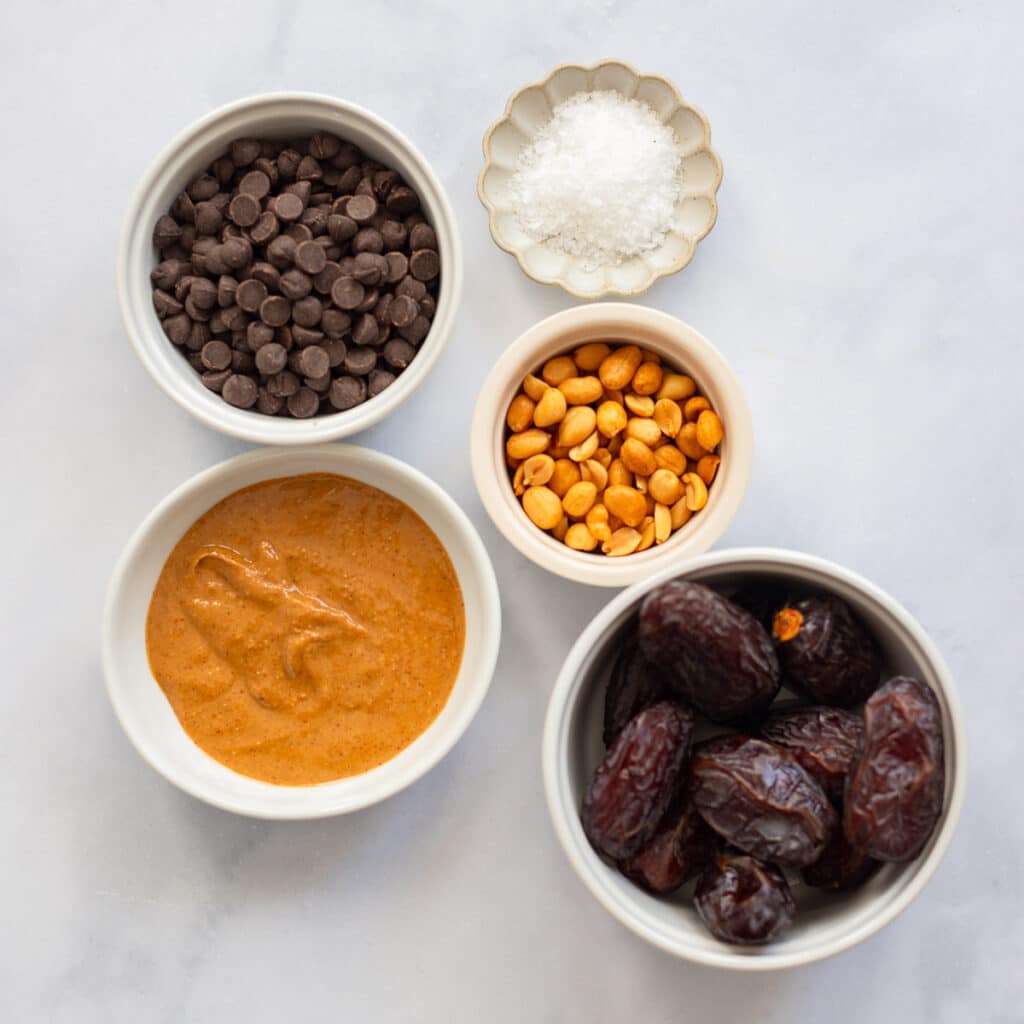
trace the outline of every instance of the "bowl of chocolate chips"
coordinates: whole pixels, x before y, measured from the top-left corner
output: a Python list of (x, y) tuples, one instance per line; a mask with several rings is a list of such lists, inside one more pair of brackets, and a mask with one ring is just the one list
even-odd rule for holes
[(315, 94), (290, 93), (255, 96), (215, 110), (185, 130), (157, 157), (138, 187), (125, 218), (118, 247), (117, 280), (120, 303), (129, 338), (146, 369), (170, 397), (206, 425), (247, 441), (269, 444), (300, 444), (338, 439), (372, 426), (407, 399), (431, 371), (450, 335), (462, 291), (462, 254), (456, 223), (446, 193), (422, 155), (397, 129), (368, 111), (344, 101)]

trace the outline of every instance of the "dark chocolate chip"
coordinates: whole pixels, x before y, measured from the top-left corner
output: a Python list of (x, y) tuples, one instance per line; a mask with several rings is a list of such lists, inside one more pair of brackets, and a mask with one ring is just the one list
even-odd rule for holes
[(388, 264), (388, 269), (385, 280), (389, 284), (396, 284), (402, 280), (408, 273), (408, 260), (406, 254), (399, 252), (388, 252), (385, 258)]
[(323, 269), (327, 262), (324, 249), (314, 241), (301, 242), (297, 247), (295, 257), (295, 263), (298, 268), (310, 275), (315, 275)]
[(242, 282), (236, 290), (236, 303), (243, 310), (250, 313), (256, 313), (264, 300), (268, 298), (268, 290), (265, 284), (253, 278)]
[(279, 270), (270, 263), (264, 262), (257, 262), (252, 265), (251, 272), (252, 278), (265, 284), (269, 292), (277, 292), (280, 288), (280, 282), (281, 276)]
[(411, 324), (403, 328), (398, 329), (400, 335), (406, 340), (415, 345), (419, 345), (429, 332), (430, 328), (430, 321), (421, 315), (418, 315)]
[(284, 347), (275, 343), (270, 343), (262, 346), (255, 354), (255, 365), (259, 372), (268, 376), (276, 374), (283, 370), (287, 364), (288, 354)]
[(290, 414), (296, 418), (308, 418), (313, 416), (319, 408), (319, 398), (313, 390), (305, 387), (301, 387), (287, 399), (287, 407)]
[(401, 370), (407, 367), (416, 354), (416, 349), (408, 342), (400, 338), (393, 338), (386, 343), (383, 350), (383, 356), (386, 363), (395, 369)]
[(365, 313), (357, 320), (353, 330), (352, 336), (353, 342), (357, 345), (371, 345), (376, 341), (379, 330), (379, 325), (371, 313)]
[(266, 252), (268, 261), (275, 267), (280, 270), (292, 265), (297, 245), (294, 239), (287, 235), (279, 235), (268, 244)]
[(407, 327), (412, 324), (419, 312), (418, 304), (415, 299), (403, 294), (395, 296), (391, 302), (389, 311), (391, 324), (399, 328)]
[(194, 224), (196, 233), (200, 235), (213, 235), (220, 231), (223, 223), (223, 218), (221, 212), (216, 205), (208, 201), (203, 201), (195, 205), (195, 217)]
[(194, 202), (198, 202), (210, 199), (220, 191), (220, 185), (218, 181), (214, 176), (205, 173), (196, 177), (190, 184), (187, 189), (188, 194)]
[(355, 309), (363, 300), (365, 296), (365, 290), (363, 285), (352, 277), (343, 276), (337, 279), (332, 287), (331, 298), (337, 307), (347, 310)]
[(330, 308), (323, 311), (319, 325), (327, 337), (337, 339), (343, 337), (349, 330), (351, 326), (351, 318), (348, 314), (337, 309)]
[(216, 393), (220, 394), (227, 379), (232, 376), (232, 372), (229, 368), (217, 371), (205, 370), (201, 372), (201, 380), (204, 386)]
[(284, 192), (270, 200), (269, 208), (279, 220), (286, 222), (297, 221), (301, 216), (304, 209), (304, 203), (300, 197), (290, 192)]
[(395, 381), (396, 376), (393, 372), (382, 369), (375, 369), (369, 373), (367, 390), (368, 396), (372, 398), (379, 394)]
[(232, 222), (240, 227), (246, 228), (255, 225), (259, 219), (262, 211), (259, 200), (250, 194), (239, 193), (231, 201), (228, 207), (228, 215)]
[(356, 346), (347, 351), (343, 364), (345, 371), (350, 374), (357, 376), (365, 376), (376, 366), (377, 354), (374, 349), (364, 346)]
[(419, 198), (415, 192), (406, 186), (396, 186), (389, 192), (385, 205), (388, 213), (397, 216), (403, 216), (417, 210), (420, 204)]
[(277, 397), (286, 398), (294, 394), (300, 388), (300, 381), (297, 375), (288, 370), (282, 370), (268, 379), (266, 384), (268, 392)]
[(347, 346), (341, 339), (328, 339), (323, 342), (323, 348), (328, 354), (330, 366), (333, 369), (342, 364), (347, 353)]
[(234, 304), (239, 282), (233, 276), (227, 275), (221, 275), (218, 280), (217, 285), (217, 304), (222, 308), (226, 308)]
[(279, 222), (272, 212), (266, 211), (261, 213), (256, 223), (250, 230), (249, 235), (253, 242), (259, 245), (265, 245), (278, 235), (280, 228)]
[(329, 133), (317, 132), (312, 135), (309, 141), (309, 155), (318, 160), (329, 160), (337, 156), (341, 149), (342, 143), (338, 137)]
[(437, 252), (438, 246), (436, 235), (433, 228), (428, 223), (421, 223), (412, 227), (408, 234), (409, 248), (414, 251), (420, 249), (431, 249)]
[(162, 319), (169, 316), (177, 315), (183, 311), (183, 305), (171, 294), (158, 288), (153, 291), (153, 304), (159, 318)]
[(291, 313), (291, 303), (285, 298), (281, 296), (270, 296), (263, 301), (259, 308), (260, 319), (265, 323), (273, 327), (281, 326), (289, 320)]
[(271, 184), (269, 176), (262, 170), (255, 169), (246, 173), (238, 183), (238, 192), (252, 196), (257, 200), (263, 199), (270, 192)]
[(409, 261), (411, 275), (418, 280), (425, 282), (435, 279), (440, 271), (440, 259), (436, 250), (428, 249), (419, 249), (413, 251)]
[(157, 249), (165, 249), (176, 243), (181, 238), (182, 230), (179, 224), (171, 217), (165, 214), (157, 220), (153, 233), (153, 243)]
[(246, 338), (248, 347), (252, 352), (256, 352), (273, 341), (275, 337), (274, 329), (268, 325), (260, 321), (253, 321), (247, 325)]
[(294, 268), (282, 273), (280, 280), (280, 291), (286, 297), (294, 301), (303, 298), (309, 294), (312, 289), (312, 283), (309, 277), (300, 270)]
[(317, 344), (323, 340), (325, 336), (323, 332), (319, 330), (304, 327), (297, 324), (290, 329), (296, 346), (303, 347)]
[(232, 350), (225, 342), (218, 340), (212, 340), (205, 343), (201, 350), (201, 357), (204, 367), (209, 370), (220, 371), (227, 369), (231, 364)]
[(258, 140), (250, 138), (240, 138), (231, 142), (229, 149), (230, 157), (236, 167), (244, 167), (254, 162), (261, 154), (261, 147)]
[(239, 408), (249, 408), (255, 403), (258, 396), (258, 386), (253, 378), (239, 373), (232, 373), (223, 383), (221, 394), (228, 403)]
[(372, 185), (370, 186), (370, 194), (356, 194), (348, 201), (345, 211), (348, 217), (358, 224), (367, 224), (377, 212), (377, 202), (372, 193)]
[(292, 317), (296, 325), (308, 328), (315, 327), (320, 321), (323, 310), (322, 302), (315, 297), (310, 295), (293, 302)]
[(382, 253), (384, 248), (384, 242), (380, 231), (373, 227), (361, 228), (352, 240), (351, 245), (353, 253)]
[(342, 411), (355, 407), (365, 401), (367, 396), (367, 388), (365, 380), (350, 376), (342, 376), (337, 378), (332, 382), (329, 393), (330, 404), (336, 409)]

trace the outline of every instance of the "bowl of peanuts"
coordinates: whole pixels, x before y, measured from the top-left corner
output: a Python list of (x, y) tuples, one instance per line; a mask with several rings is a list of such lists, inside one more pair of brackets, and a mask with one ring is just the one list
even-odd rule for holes
[(498, 529), (521, 553), (551, 572), (586, 584), (615, 587), (630, 585), (670, 563), (706, 552), (726, 530), (742, 501), (752, 467), (753, 441), (749, 407), (734, 374), (720, 352), (694, 328), (661, 311), (626, 303), (602, 303), (563, 310), (530, 328), (508, 347), (484, 383), (474, 413), (471, 436), (472, 469), (481, 500)]

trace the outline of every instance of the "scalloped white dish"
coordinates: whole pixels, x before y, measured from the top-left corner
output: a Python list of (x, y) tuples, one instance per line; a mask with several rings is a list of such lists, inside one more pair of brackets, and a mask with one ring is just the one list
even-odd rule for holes
[[(681, 271), (693, 257), (698, 243), (710, 232), (717, 218), (716, 194), (722, 179), (722, 163), (710, 144), (710, 126), (702, 113), (684, 100), (673, 84), (661, 76), (640, 73), (622, 61), (611, 60), (589, 65), (568, 64), (557, 67), (541, 81), (530, 84), (512, 95), (502, 116), (488, 130), (483, 139), (484, 163), (477, 185), (478, 196), (488, 212), (490, 232), (498, 246), (515, 257), (524, 273), (539, 283), (557, 285), (578, 298), (593, 299), (609, 295), (640, 295), (658, 279)], [(551, 117), (554, 107), (579, 92), (610, 90), (648, 104), (662, 122), (673, 129), (681, 149), (681, 195), (675, 209), (674, 222), (662, 246), (613, 266), (590, 267), (583, 258), (566, 254), (544, 240), (535, 239), (521, 227), (514, 211), (510, 186), (520, 152)]]

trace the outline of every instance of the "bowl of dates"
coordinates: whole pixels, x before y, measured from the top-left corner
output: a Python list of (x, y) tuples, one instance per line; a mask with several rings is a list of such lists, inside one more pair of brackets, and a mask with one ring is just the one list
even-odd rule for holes
[(910, 905), (937, 869), (956, 829), (966, 784), (963, 726), (956, 688), (942, 657), (921, 626), (901, 605), (864, 578), (822, 559), (792, 551), (752, 548), (707, 554), (666, 569), (622, 592), (596, 616), (570, 651), (550, 699), (543, 742), (544, 785), (555, 831), (576, 873), (603, 906), (636, 934), (669, 953), (702, 964), (744, 970), (767, 970), (804, 964), (834, 955), (870, 937)]

